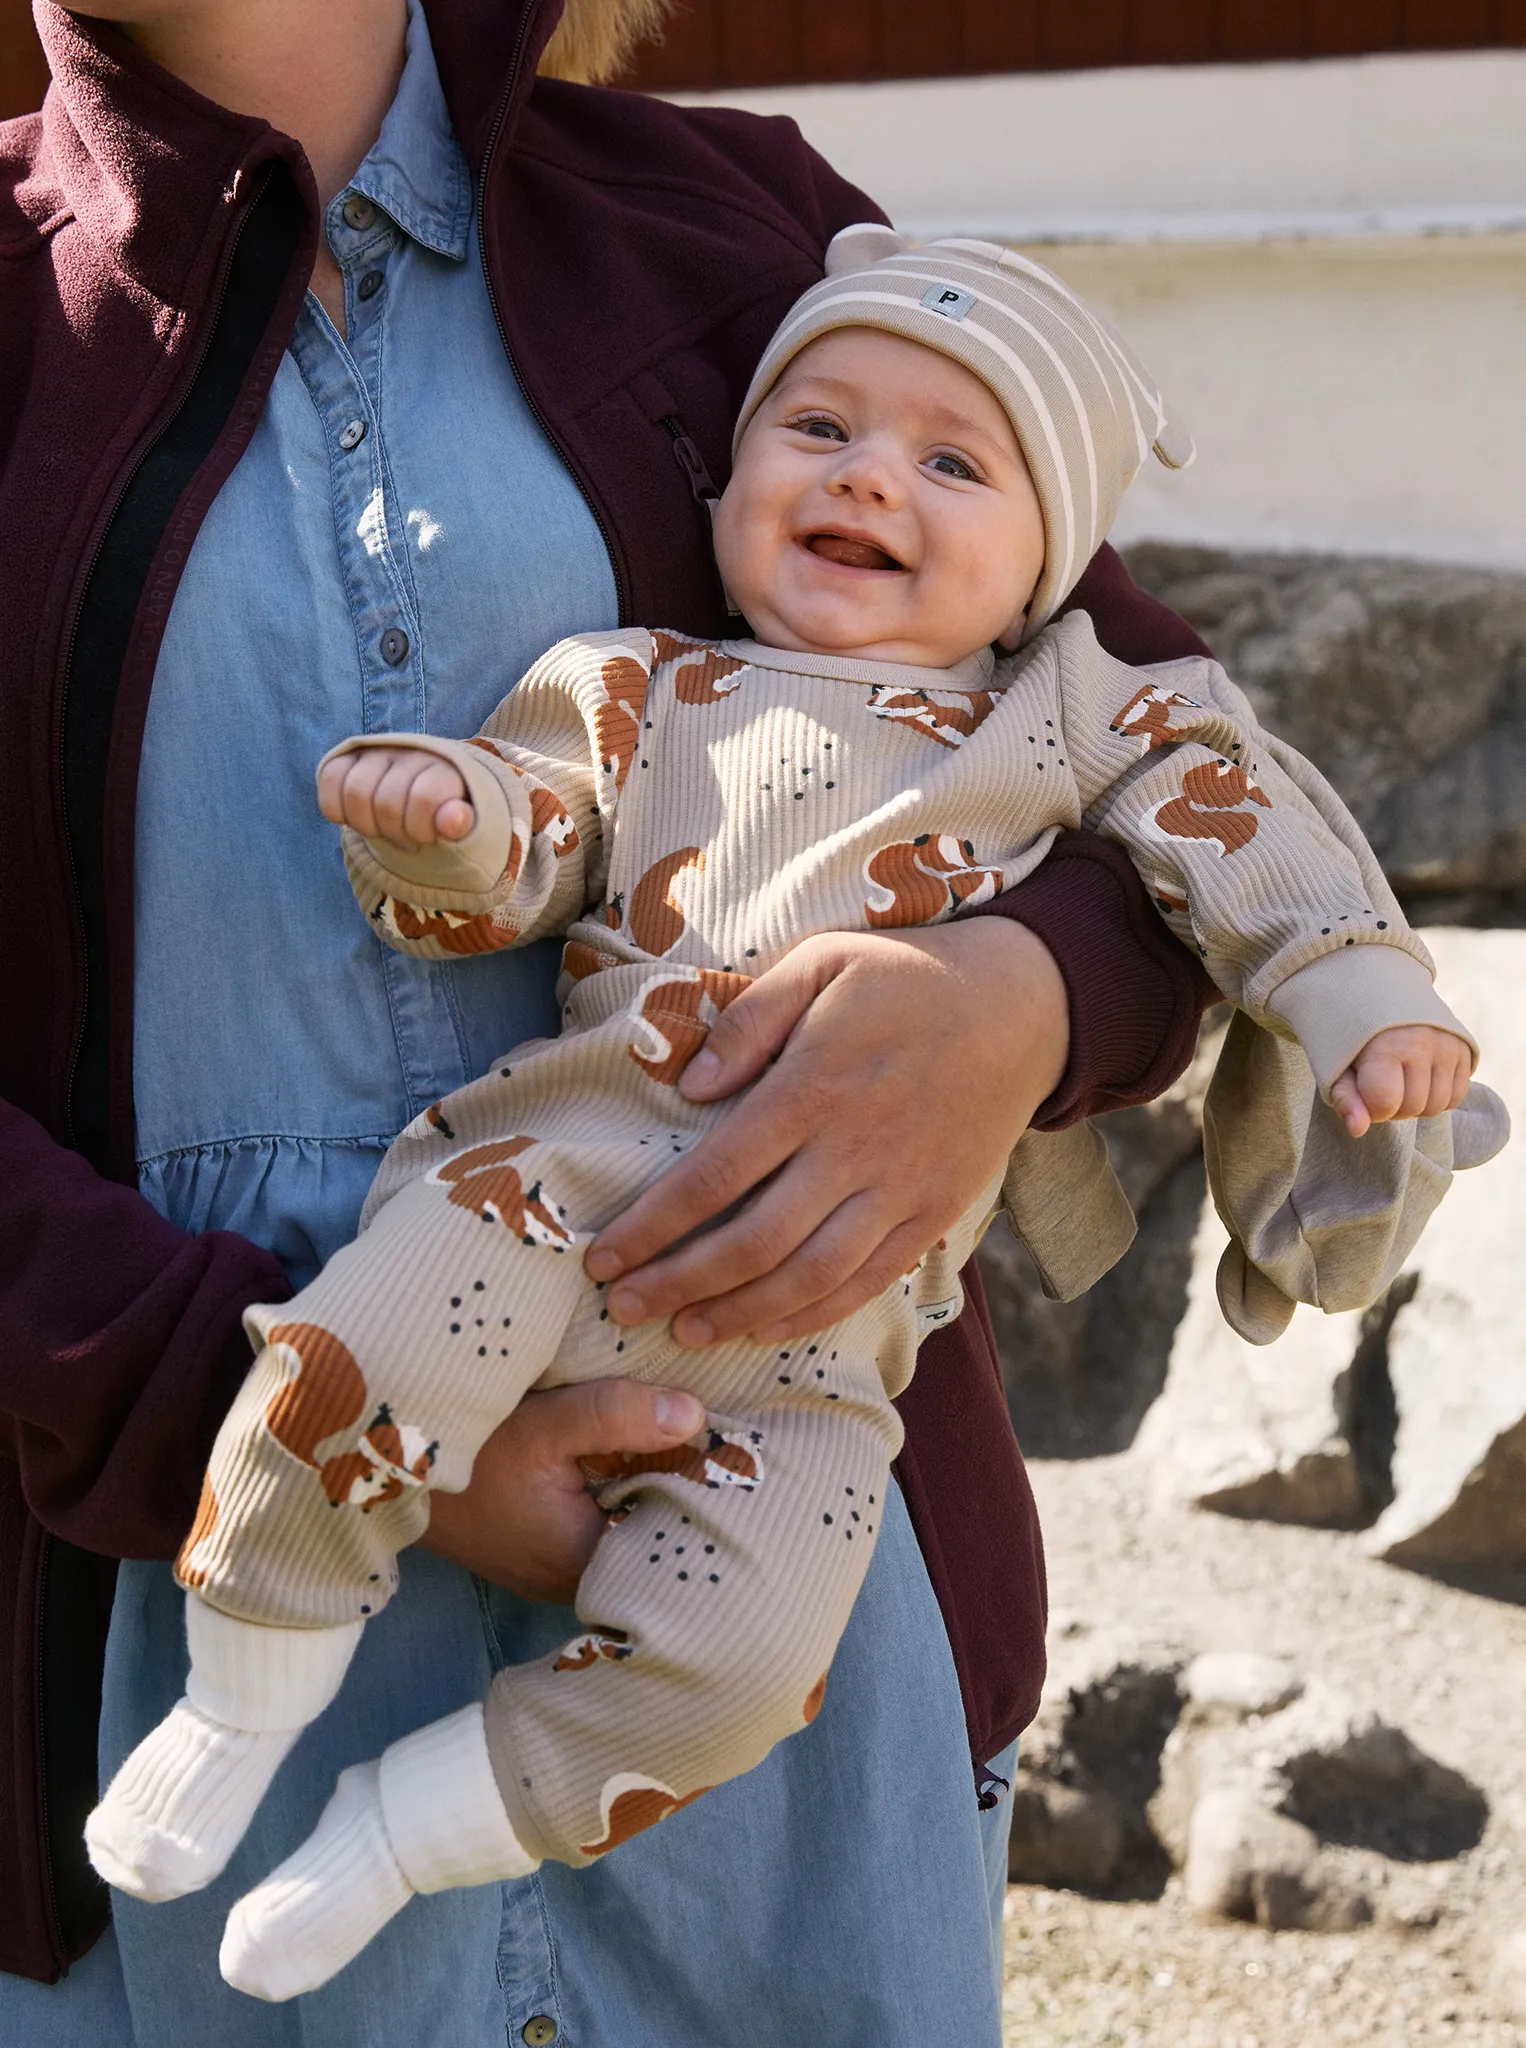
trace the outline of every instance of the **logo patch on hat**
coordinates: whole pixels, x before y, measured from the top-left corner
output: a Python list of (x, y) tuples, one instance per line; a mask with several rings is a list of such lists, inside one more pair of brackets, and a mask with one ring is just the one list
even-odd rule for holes
[(974, 295), (948, 283), (935, 283), (923, 295), (920, 303), (925, 307), (955, 321), (962, 321), (974, 308), (977, 302)]

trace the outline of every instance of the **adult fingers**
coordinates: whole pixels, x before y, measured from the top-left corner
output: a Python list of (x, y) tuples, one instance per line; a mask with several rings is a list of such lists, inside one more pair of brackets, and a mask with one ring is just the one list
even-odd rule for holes
[(829, 939), (805, 941), (767, 971), (729, 1005), (713, 1025), (704, 1046), (690, 1059), (679, 1080), (680, 1093), (693, 1100), (706, 1101), (724, 1098), (754, 1080), (782, 1050), (805, 1012), (842, 965), (843, 951)]
[[(767, 1081), (596, 1237), (585, 1258), (585, 1269), (595, 1281), (614, 1281), (650, 1261), (726, 1211), (772, 1173), (797, 1149), (807, 1127), (808, 1103), (781, 1101)], [(646, 1313), (638, 1303), (622, 1317), (613, 1298), (610, 1307), (620, 1320), (640, 1321)]]
[[(659, 1312), (675, 1314), (674, 1333), (680, 1343), (695, 1345), (733, 1338), (770, 1326), (833, 1292), (871, 1257), (903, 1215), (892, 1196), (876, 1188), (858, 1189), (810, 1222), (796, 1221), (795, 1198), (819, 1195), (808, 1163), (797, 1161), (749, 1203), (729, 1229), (753, 1229), (744, 1251), (730, 1254), (724, 1268), (731, 1283), (722, 1294), (705, 1285), (714, 1268), (701, 1270), (676, 1264), (671, 1276), (655, 1269), (639, 1278), (643, 1294), (654, 1283), (672, 1295), (674, 1305)], [(756, 1224), (748, 1212), (758, 1211)]]
[(930, 1234), (925, 1218), (912, 1218), (887, 1235), (872, 1254), (846, 1282), (827, 1295), (753, 1333), (759, 1342), (775, 1344), (810, 1335), (844, 1320), (915, 1269), (929, 1243)]
[(680, 1344), (701, 1344), (749, 1334), (758, 1343), (771, 1344), (828, 1327), (884, 1291), (915, 1267), (937, 1227), (924, 1215), (888, 1221), (878, 1195), (867, 1191), (845, 1202), (783, 1262), (756, 1282), (684, 1309), (674, 1320), (673, 1331)]

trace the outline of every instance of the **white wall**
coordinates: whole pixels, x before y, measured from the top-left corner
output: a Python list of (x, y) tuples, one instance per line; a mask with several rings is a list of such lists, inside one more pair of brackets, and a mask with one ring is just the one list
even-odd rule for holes
[(963, 231), (1012, 240), (1207, 236), (1526, 227), (1526, 51), (1231, 66), (1167, 67), (679, 95), (692, 103), (721, 102), (794, 117), (812, 142), (913, 236)]
[(1049, 244), (1034, 251), (1107, 312), (1134, 343), (1198, 442), (1198, 463), (1177, 476), (1151, 463), (1124, 500), (1114, 538), (1170, 538), (1227, 546), (1392, 554), (1526, 571), (1526, 235), (1188, 245)]
[(1130, 336), (1199, 441), (1199, 464), (1183, 476), (1144, 476), (1126, 501), (1116, 537), (1410, 555), (1526, 570), (1526, 52), (1040, 75), (727, 94), (731, 103), (794, 115), (811, 141), (914, 236), (974, 231), (1028, 246), (1110, 314)]

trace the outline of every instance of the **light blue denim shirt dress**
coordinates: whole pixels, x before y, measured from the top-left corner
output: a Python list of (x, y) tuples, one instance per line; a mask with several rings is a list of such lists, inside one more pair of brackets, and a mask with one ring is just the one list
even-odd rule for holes
[[(480, 268), (473, 187), (444, 105), (421, 11), (412, 8), (403, 81), (376, 146), (327, 213), (327, 237), (345, 277), (347, 339), (309, 295), (256, 435), (197, 538), (156, 669), (138, 795), (135, 1082), (141, 1191), (185, 1229), (233, 1228), (275, 1251), (298, 1284), (349, 1238), (382, 1150), (411, 1116), (522, 1038), (554, 1030), (555, 944), (495, 958), (424, 964), (383, 950), (354, 906), (335, 834), (313, 801), (315, 763), (345, 734), (391, 728), (469, 734), (540, 651), (566, 633), (617, 624), (614, 576), (590, 510), (517, 389)], [(117, 1898), (114, 1931), (55, 1988), (0, 1977), (0, 2040), (23, 2048), (350, 2048), (806, 2048), (999, 2047), (991, 1902), (1000, 1900), (1006, 1808), (977, 1814), (952, 1656), (908, 1520), (897, 1498), (817, 1720), (750, 1773), (581, 1873), (548, 1864), (531, 1880), (418, 1899), (332, 1984), (287, 2006), (264, 2006), (224, 1986), (215, 1959), (227, 1906), (307, 1834), (341, 1768), (480, 1695), (498, 1664), (539, 1654), (574, 1629), (567, 1611), (523, 1603), (420, 1551), (405, 1558), (401, 1593), (369, 1632), (339, 1700), (301, 1740), (224, 1879), (202, 1895), (161, 1907)], [(171, 1706), (185, 1679), (181, 1599), (166, 1565), (124, 1566), (111, 1632), (102, 1738), (103, 1776)]]

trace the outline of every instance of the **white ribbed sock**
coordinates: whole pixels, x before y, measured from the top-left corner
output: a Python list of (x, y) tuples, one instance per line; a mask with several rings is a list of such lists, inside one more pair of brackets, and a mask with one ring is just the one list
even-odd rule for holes
[(390, 1744), (380, 1762), (380, 1795), (389, 1836), (397, 1861), (414, 1889), (422, 1894), (527, 1876), (537, 1869), (540, 1861), (522, 1846), (507, 1816), (491, 1764), (482, 1705), (478, 1702)]
[(346, 1769), (313, 1835), (264, 1882), (233, 1906), (220, 1952), (222, 1975), (233, 1987), (269, 2001), (283, 2000), (318, 1987), (347, 1965), (413, 1894), (521, 1877), (539, 1867), (510, 1826), (493, 1776), (480, 1703), (436, 1722), (390, 1746), (380, 1761)]
[(231, 1986), (257, 1998), (279, 2002), (318, 1988), (347, 1964), (413, 1896), (413, 1888), (400, 1869), (390, 1843), (382, 1808), (379, 1764), (374, 1761), (344, 1770), (313, 1834), (261, 1884), (234, 1904), (218, 1955), (222, 1976)]
[(128, 1757), (85, 1825), (85, 1837), (92, 1864), (108, 1882), (147, 1902), (162, 1902), (205, 1887), (221, 1873), (302, 1729), (331, 1702), (343, 1680), (364, 1624), (305, 1630), (262, 1626), (225, 1615), (191, 1594), (186, 1612), (191, 1664), (186, 1696)]
[(91, 1862), (108, 1884), (155, 1904), (203, 1888), (221, 1873), (301, 1730), (254, 1732), (226, 1727), (184, 1698), (127, 1759), (85, 1825), (85, 1838)]

